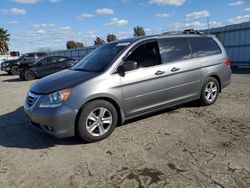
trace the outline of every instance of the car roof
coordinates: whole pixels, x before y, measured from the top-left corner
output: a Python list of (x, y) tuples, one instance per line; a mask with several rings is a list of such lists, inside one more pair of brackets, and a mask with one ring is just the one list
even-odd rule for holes
[(29, 53), (24, 53), (27, 54), (48, 54), (45, 52), (27, 52)]

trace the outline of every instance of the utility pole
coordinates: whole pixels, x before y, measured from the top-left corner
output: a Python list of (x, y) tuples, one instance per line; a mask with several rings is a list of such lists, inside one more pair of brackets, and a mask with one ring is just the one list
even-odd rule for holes
[(208, 30), (208, 34), (210, 34), (210, 29), (209, 16), (207, 18), (207, 24)]

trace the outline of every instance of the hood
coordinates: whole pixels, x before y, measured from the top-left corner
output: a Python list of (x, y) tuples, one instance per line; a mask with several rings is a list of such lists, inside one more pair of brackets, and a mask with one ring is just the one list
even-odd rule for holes
[(9, 60), (3, 61), (3, 63), (7, 63), (11, 64), (15, 63), (19, 61), (20, 60), (16, 59), (14, 60)]
[(94, 77), (100, 73), (88, 72), (80, 71), (76, 71), (68, 69), (68, 70), (61, 71), (57, 73), (53, 74), (43, 78), (31, 86), (30, 91), (31, 91), (38, 94), (47, 94), (60, 90), (73, 87), (77, 85)]
[(30, 64), (21, 62), (19, 66), (19, 68), (25, 68), (30, 67), (34, 67), (34, 64)]

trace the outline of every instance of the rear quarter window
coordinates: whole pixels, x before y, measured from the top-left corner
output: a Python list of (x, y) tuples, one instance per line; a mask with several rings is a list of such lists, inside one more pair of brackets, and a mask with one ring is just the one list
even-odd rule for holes
[(187, 38), (166, 38), (164, 39), (159, 39), (159, 43), (161, 55), (162, 55), (163, 63), (165, 63), (177, 61), (189, 59), (193, 58), (192, 57), (190, 47)]
[(192, 37), (194, 38), (189, 38), (190, 44), (192, 51), (194, 57), (203, 57), (213, 55), (220, 54), (222, 53), (220, 48), (213, 38), (209, 37)]

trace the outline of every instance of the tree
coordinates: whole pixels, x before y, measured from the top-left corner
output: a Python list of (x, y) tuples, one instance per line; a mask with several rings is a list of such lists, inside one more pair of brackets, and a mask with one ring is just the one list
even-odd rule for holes
[(84, 47), (83, 43), (74, 41), (73, 40), (71, 41), (67, 41), (66, 45), (67, 49), (79, 48), (83, 48)]
[(115, 40), (117, 40), (117, 36), (114, 34), (108, 34), (107, 37), (107, 42), (117, 41)]
[(133, 29), (134, 31), (134, 36), (145, 36), (145, 32), (143, 27), (139, 26), (138, 26)]
[(0, 53), (1, 55), (5, 55), (8, 54), (9, 50), (9, 45), (8, 43), (10, 39), (9, 36), (10, 38), (10, 33), (9, 35), (8, 30), (3, 29), (5, 28), (0, 28)]
[(98, 36), (94, 42), (94, 45), (100, 45), (105, 44), (105, 41), (99, 37)]

